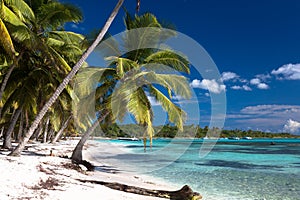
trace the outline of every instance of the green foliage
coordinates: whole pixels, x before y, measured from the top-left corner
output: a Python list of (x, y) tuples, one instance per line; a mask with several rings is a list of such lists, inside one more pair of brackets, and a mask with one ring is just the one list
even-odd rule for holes
[(155, 134), (155, 137), (169, 138), (173, 138), (177, 136), (176, 135), (178, 132), (178, 128), (175, 126), (171, 126), (170, 124), (166, 124), (168, 125), (163, 126), (158, 133)]
[[(79, 22), (82, 18), (80, 10), (73, 5), (61, 3), (55, 0), (51, 1), (37, 0), (33, 1), (21, 0), (0, 0), (0, 50), (1, 58), (0, 79), (2, 84), (10, 68), (13, 70), (4, 89), (1, 104), (2, 114), (0, 119), (2, 124), (5, 124), (5, 128), (9, 125), (11, 112), (12, 109), (22, 108), (22, 112), (21, 116), (25, 116), (27, 126), (31, 123), (37, 113), (41, 108), (71, 69), (85, 50), (84, 40), (84, 36), (76, 33), (62, 30), (66, 22)], [(63, 92), (54, 104), (49, 111), (50, 119), (50, 128), (55, 131), (59, 130), (62, 124), (71, 114), (71, 100), (76, 97), (73, 93), (69, 85)], [(67, 129), (69, 131), (74, 131), (74, 122), (71, 120)]]
[(101, 127), (104, 133), (104, 136), (111, 138), (126, 137), (132, 137), (125, 132), (115, 123), (109, 125), (105, 124), (102, 124)]
[[(203, 129), (199, 126), (191, 125), (187, 125), (183, 127), (183, 131), (179, 131), (178, 127), (170, 124), (165, 124), (167, 125), (154, 126), (154, 137), (157, 138), (203, 138), (209, 136), (212, 138), (222, 138), (237, 137), (241, 138), (245, 137), (260, 138), (299, 138), (300, 136), (294, 135), (287, 133), (272, 133), (259, 131), (249, 130), (237, 130), (239, 129), (231, 130), (221, 130), (217, 128), (209, 129), (206, 125)], [(110, 129), (110, 133), (103, 131), (107, 134), (104, 135), (111, 138), (120, 137), (143, 137), (143, 128), (134, 124), (120, 125), (115, 124), (111, 125), (106, 124), (101, 127), (106, 127), (105, 131), (110, 127), (115, 127)], [(125, 136), (121, 136), (120, 133), (124, 133)], [(219, 131), (221, 131), (221, 135), (219, 135)]]

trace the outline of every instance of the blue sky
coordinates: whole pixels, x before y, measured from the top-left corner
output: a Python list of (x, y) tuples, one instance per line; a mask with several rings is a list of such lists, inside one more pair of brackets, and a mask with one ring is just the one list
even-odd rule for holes
[[(174, 24), (179, 32), (186, 34), (202, 45), (214, 61), (222, 76), (223, 83), (219, 80), (204, 79), (200, 76), (191, 76), (190, 81), (200, 104), (200, 126), (207, 125), (210, 119), (211, 95), (225, 93), (227, 98), (227, 112), (225, 128), (230, 129), (249, 129), (280, 132), (285, 131), (299, 134), (300, 128), (300, 9), (300, 2), (296, 0), (257, 0), (247, 1), (229, 0), (225, 1), (219, 0), (179, 0), (165, 1), (141, 0), (141, 13), (148, 11), (153, 13), (160, 19)], [(67, 28), (77, 32), (87, 33), (94, 29), (101, 28), (117, 0), (98, 1), (94, 0), (66, 0), (63, 2), (69, 2), (79, 6), (84, 14), (84, 20), (81, 24), (71, 25)], [(122, 10), (108, 32), (115, 34), (124, 30), (123, 19), (124, 13)], [(187, 123), (198, 123), (199, 119), (194, 114), (193, 99), (189, 101), (180, 100), (191, 115)], [(125, 0), (125, 6), (131, 13), (135, 11), (135, 0)], [(89, 58), (89, 62), (96, 62), (96, 56)], [(156, 118), (157, 122), (163, 121), (159, 117), (166, 117), (162, 115)]]

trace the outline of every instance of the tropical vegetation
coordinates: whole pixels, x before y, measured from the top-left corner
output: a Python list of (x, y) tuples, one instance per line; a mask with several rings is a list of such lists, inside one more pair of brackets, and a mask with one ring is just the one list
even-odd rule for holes
[[(288, 133), (277, 133), (267, 132), (256, 130), (239, 130), (241, 129), (227, 130), (223, 129), (221, 130), (217, 128), (210, 128), (207, 126), (201, 127), (198, 125), (187, 125), (183, 126), (183, 131), (179, 131), (177, 127), (170, 124), (165, 125), (153, 126), (155, 134), (152, 136), (155, 138), (206, 138), (204, 137), (213, 138), (224, 138), (237, 137), (242, 138), (246, 137), (259, 138), (299, 138), (300, 136), (295, 135)], [(115, 139), (122, 137), (133, 138), (131, 137), (141, 138), (143, 137), (142, 132), (142, 128), (134, 124), (125, 124), (121, 125), (115, 123), (104, 129), (105, 131), (101, 132), (97, 132), (94, 136), (106, 137)]]
[[(20, 143), (10, 155), (19, 155), (25, 145), (30, 139), (40, 140), (45, 142), (58, 140), (62, 135), (80, 133), (88, 136), (100, 121), (104, 131), (111, 129), (110, 125), (117, 121), (122, 121), (126, 113), (130, 113), (143, 129), (143, 136), (146, 141), (147, 134), (152, 142), (153, 128), (153, 114), (150, 97), (155, 98), (169, 114), (169, 121), (182, 130), (185, 118), (185, 112), (172, 101), (173, 96), (178, 95), (186, 98), (190, 97), (189, 85), (185, 77), (171, 72), (189, 73), (189, 64), (186, 58), (169, 49), (149, 48), (129, 50), (133, 41), (130, 35), (124, 38), (123, 44), (114, 43), (115, 50), (119, 53), (122, 45), (129, 51), (124, 54), (109, 54), (104, 55), (110, 64), (104, 68), (94, 67), (88, 67), (84, 61), (103, 38), (122, 4), (124, 0), (119, 1), (108, 20), (92, 44), (84, 35), (64, 30), (65, 24), (69, 22), (78, 23), (82, 18), (82, 14), (78, 8), (72, 5), (53, 0), (49, 1), (41, 0), (32, 1), (22, 0), (0, 0), (0, 79), (1, 83), (0, 96), (0, 116), (1, 134), (4, 140), (2, 148), (12, 149), (12, 139)], [(72, 104), (82, 97), (91, 95), (89, 91), (85, 91), (80, 94), (74, 92), (73, 85), (87, 72), (94, 75), (100, 74), (96, 91), (96, 100), (97, 115), (92, 118), (80, 117), (71, 110)], [(125, 30), (132, 30), (143, 28), (162, 28), (167, 26), (162, 25), (155, 16), (149, 13), (139, 16), (132, 16), (127, 13), (125, 17)], [(176, 34), (172, 30), (167, 33), (161, 33), (160, 43)], [(142, 40), (146, 40), (153, 37), (152, 33), (144, 30)], [(73, 77), (82, 66), (84, 68), (74, 81)], [(154, 64), (169, 67), (159, 69)], [(159, 40), (154, 40), (155, 45), (159, 45)], [(137, 11), (141, 1), (137, 1)], [(84, 83), (79, 87), (84, 88)]]
[[(108, 62), (108, 67), (92, 67), (84, 68), (77, 76), (78, 84), (78, 96), (89, 101), (82, 101), (76, 106), (78, 109), (79, 120), (87, 122), (87, 127), (91, 126), (90, 119), (92, 116), (87, 115), (86, 109), (90, 101), (90, 95), (95, 96), (96, 100), (97, 114), (100, 119), (105, 122), (102, 126), (104, 131), (110, 131), (114, 128), (110, 125), (117, 121), (123, 121), (127, 113), (133, 116), (135, 121), (142, 129), (144, 144), (144, 148), (146, 151), (146, 142), (148, 135), (150, 139), (150, 149), (152, 144), (152, 137), (154, 133), (153, 126), (153, 109), (149, 98), (154, 98), (167, 111), (169, 121), (175, 124), (182, 131), (185, 118), (185, 112), (177, 105), (172, 100), (173, 96), (180, 96), (187, 99), (191, 96), (189, 84), (185, 76), (172, 73), (173, 72), (189, 73), (189, 63), (187, 59), (168, 48), (134, 48), (137, 47), (143, 47), (145, 42), (151, 40), (151, 45), (158, 46), (168, 38), (175, 35), (174, 31), (163, 32), (163, 26), (154, 15), (147, 13), (140, 16), (137, 15), (133, 16), (126, 12), (125, 21), (126, 31), (121, 40), (117, 42), (114, 38), (109, 37), (100, 45), (99, 52), (105, 57)], [(78, 161), (82, 159), (81, 153), (83, 145), (93, 129), (89, 129), (81, 139), (80, 145), (76, 148), (71, 159)], [(99, 77), (96, 86), (90, 83), (91, 77)], [(86, 89), (90, 87), (96, 89), (94, 94), (91, 89)], [(153, 37), (154, 33), (161, 37)], [(123, 54), (121, 48), (125, 49)]]
[[(39, 140), (43, 142), (55, 142), (64, 136), (83, 136), (75, 150), (73, 156), (74, 160), (81, 160), (82, 147), (92, 132), (109, 137), (130, 137), (134, 136), (143, 138), (146, 146), (146, 138), (150, 137), (150, 146), (154, 137), (204, 137), (208, 131), (213, 135), (221, 132), (221, 137), (242, 136), (260, 137), (291, 136), (287, 134), (273, 135), (257, 131), (244, 131), (236, 130), (232, 131), (204, 128), (192, 125), (184, 126), (185, 112), (172, 99), (177, 96), (184, 98), (189, 98), (191, 94), (188, 82), (184, 75), (189, 74), (189, 63), (186, 57), (161, 44), (167, 39), (176, 35), (174, 30), (165, 32), (162, 28), (171, 28), (162, 23), (152, 14), (131, 15), (127, 12), (124, 19), (126, 33), (122, 36), (122, 40), (116, 40), (107, 34), (108, 29), (125, 0), (119, 0), (111, 15), (92, 43), (87, 36), (65, 30), (66, 23), (79, 23), (83, 18), (81, 10), (72, 5), (54, 0), (0, 0), (0, 135), (3, 139), (2, 148), (12, 149), (12, 140), (20, 143), (10, 155), (19, 155), (29, 140)], [(171, 125), (153, 127), (153, 110), (150, 98), (156, 100), (168, 114), (168, 120)], [(84, 59), (98, 46), (98, 52), (107, 60), (108, 66), (88, 66)], [(117, 125), (125, 119), (127, 113), (135, 119), (136, 125)], [(96, 112), (91, 115), (87, 114), (88, 101), (82, 99), (94, 100)], [(92, 76), (96, 82), (95, 86), (85, 79)], [(145, 46), (145, 42), (152, 47), (146, 48), (132, 48)], [(74, 101), (78, 110), (74, 112), (72, 108)], [(94, 131), (99, 124), (102, 131)], [(138, 11), (140, 4), (139, 0), (136, 7)], [(105, 41), (100, 42), (105, 36)], [(80, 72), (74, 77), (81, 67)]]
[[(76, 33), (64, 30), (64, 24), (68, 22), (72, 22), (76, 23), (82, 20), (82, 15), (80, 10), (75, 6), (68, 4), (64, 4), (57, 1), (50, 1), (38, 0), (34, 1), (16, 0), (1, 0), (0, 14), (1, 32), (0, 67), (1, 90), (0, 95), (1, 107), (0, 111), (2, 130), (4, 134), (3, 148), (11, 148), (11, 134), (14, 133), (13, 137), (19, 140), (21, 140), (38, 112), (51, 95), (56, 88), (71, 69), (71, 66), (75, 64), (86, 48), (84, 36)], [(44, 141), (51, 137), (71, 115), (70, 108), (71, 92), (71, 88), (66, 88), (60, 96), (58, 101), (52, 106), (46, 116), (38, 125), (38, 129), (32, 137), (39, 138), (43, 132)], [(71, 130), (72, 128), (71, 123), (66, 129)]]

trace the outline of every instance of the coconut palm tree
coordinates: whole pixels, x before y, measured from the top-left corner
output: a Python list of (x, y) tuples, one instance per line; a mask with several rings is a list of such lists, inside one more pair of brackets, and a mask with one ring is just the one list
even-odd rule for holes
[(70, 81), (81, 67), (86, 59), (89, 55), (96, 47), (100, 41), (101, 41), (117, 14), (124, 1), (125, 0), (119, 0), (116, 6), (105, 24), (103, 28), (92, 45), (88, 48), (69, 73), (61, 83), (55, 91), (53, 95), (51, 97), (45, 104), (38, 114), (35, 119), (32, 123), (28, 131), (23, 139), (18, 145), (10, 154), (12, 156), (16, 156), (20, 155), (20, 153), (24, 148), (30, 138), (33, 134), (42, 119), (47, 112), (54, 103)]
[[(70, 65), (75, 64), (86, 48), (82, 45), (85, 38), (82, 35), (71, 32), (65, 31), (62, 28), (65, 22), (78, 22), (83, 18), (78, 8), (68, 4), (64, 4), (54, 1), (45, 2), (41, 0), (33, 1), (30, 8), (26, 3), (20, 4), (21, 1), (2, 1), (2, 7), (3, 11), (1, 16), (7, 24), (7, 29), (11, 34), (11, 40), (14, 44), (14, 48), (19, 49), (21, 52), (17, 58), (13, 60), (11, 66), (7, 65), (9, 69), (1, 74), (2, 79), (1, 92), (1, 98), (3, 105), (0, 110), (0, 114), (4, 107), (8, 108), (15, 100), (21, 105), (26, 104), (23, 108), (23, 112), (26, 112), (29, 120), (33, 117), (50, 96), (49, 92), (54, 91), (59, 84), (71, 69)], [(60, 122), (57, 117), (57, 114), (53, 114), (51, 118), (51, 123), (56, 130)], [(34, 94), (24, 97), (24, 92), (30, 88), (32, 89), (26, 94)], [(5, 90), (11, 74), (10, 85), (9, 89)], [(16, 8), (25, 7), (24, 12)], [(62, 109), (54, 109), (55, 113), (59, 112)], [(68, 88), (65, 92), (70, 92)], [(2, 99), (4, 93), (5, 99)], [(69, 96), (69, 102), (72, 100)]]
[[(144, 147), (146, 150), (146, 137), (149, 136), (150, 140), (150, 146), (152, 145), (153, 125), (153, 112), (149, 97), (150, 96), (154, 97), (168, 114), (169, 121), (177, 125), (177, 127), (182, 131), (185, 118), (185, 114), (183, 110), (171, 100), (173, 95), (178, 95), (184, 98), (188, 98), (191, 96), (189, 84), (184, 76), (175, 74), (175, 72), (189, 73), (189, 63), (185, 57), (169, 49), (158, 49), (154, 48), (140, 49), (129, 51), (120, 56), (111, 56), (121, 54), (120, 46), (125, 47), (125, 49), (130, 49), (132, 45), (130, 38), (133, 36), (129, 33), (123, 36), (124, 40), (122, 44), (118, 44), (111, 38), (103, 42), (100, 49), (101, 53), (108, 57), (110, 63), (107, 68), (84, 68), (77, 76), (77, 80), (80, 84), (78, 91), (83, 97), (88, 96), (94, 85), (89, 82), (83, 80), (90, 80), (98, 75), (99, 80), (98, 87), (95, 92), (90, 94), (96, 96), (96, 108), (98, 105), (98, 120), (92, 119), (93, 123), (84, 134), (72, 154), (72, 160), (77, 163), (82, 163), (82, 152), (83, 146), (98, 124), (108, 116), (114, 120), (122, 121), (127, 113), (132, 114), (138, 124), (144, 127)], [(135, 37), (133, 42), (140, 43), (154, 35), (150, 28), (158, 28), (156, 31), (163, 27), (159, 22), (155, 16), (149, 13), (139, 16), (132, 17), (127, 13), (125, 20), (126, 30), (136, 29), (144, 37)], [(78, 118), (83, 118), (86, 113), (84, 109), (89, 101), (82, 101), (78, 107), (82, 114)], [(153, 38), (155, 43), (163, 42), (161, 36), (159, 39)], [(164, 35), (165, 39), (174, 35), (171, 31), (169, 36)], [(143, 27), (149, 27), (148, 31), (145, 29), (137, 29)]]
[[(32, 3), (30, 8), (24, 1), (12, 1), (4, 0), (2, 3), (2, 17), (8, 25), (8, 30), (10, 31), (13, 42), (7, 39), (3, 41), (7, 43), (14, 43), (22, 53), (16, 59), (14, 55), (12, 64), (8, 66), (8, 70), (3, 73), (4, 77), (1, 85), (0, 96), (0, 100), (1, 100), (9, 78), (14, 68), (18, 66), (18, 63), (25, 51), (32, 54), (26, 58), (33, 58), (39, 56), (47, 58), (48, 64), (58, 68), (64, 73), (68, 73), (71, 69), (69, 65), (75, 63), (83, 52), (82, 48), (78, 44), (85, 38), (78, 34), (61, 30), (62, 25), (66, 22), (70, 21), (77, 22), (82, 19), (80, 11), (75, 7), (68, 4), (63, 4), (53, 1), (45, 3), (41, 0)], [(9, 49), (13, 49), (14, 45)], [(1, 115), (1, 109), (0, 111), (0, 117)]]
[[(2, 99), (3, 95), (6, 85), (11, 73), (16, 66), (18, 61), (20, 57), (19, 53), (16, 51), (14, 41), (13, 43), (13, 38), (27, 38), (24, 33), (27, 28), (26, 23), (34, 20), (34, 15), (32, 11), (25, 1), (21, 0), (17, 1), (0, 0), (0, 5), (0, 46), (2, 46), (5, 52), (7, 65), (4, 69), (6, 70), (4, 79), (2, 79), (0, 91), (0, 102)], [(0, 119), (1, 117), (1, 111), (0, 113)]]

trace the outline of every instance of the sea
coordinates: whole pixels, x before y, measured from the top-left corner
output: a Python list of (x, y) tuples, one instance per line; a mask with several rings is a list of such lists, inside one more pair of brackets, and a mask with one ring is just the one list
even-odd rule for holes
[(121, 153), (107, 159), (115, 159), (122, 163), (120, 168), (134, 172), (138, 172), (164, 180), (180, 187), (186, 184), (190, 186), (193, 190), (199, 192), (205, 200), (300, 200), (300, 139), (253, 139), (249, 140), (243, 139), (238, 140), (222, 139), (213, 140), (207, 139), (154, 139), (152, 149), (148, 146), (145, 153), (142, 141), (105, 140), (100, 142), (109, 142), (123, 147)]

